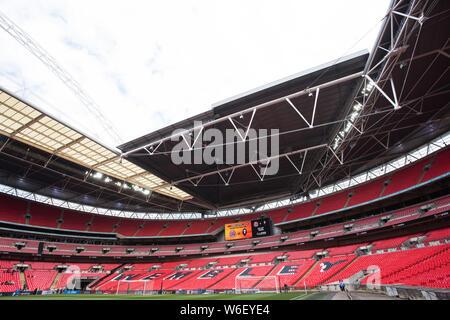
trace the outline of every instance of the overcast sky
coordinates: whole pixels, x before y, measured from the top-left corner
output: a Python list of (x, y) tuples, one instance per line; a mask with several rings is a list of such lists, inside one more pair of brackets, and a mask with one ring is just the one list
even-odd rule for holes
[[(209, 109), (214, 103), (279, 79), (364, 49), (371, 50), (391, 0), (253, 1), (174, 1), (26, 0), (0, 0), (0, 11), (22, 28), (52, 56), (73, 77), (98, 105), (103, 115), (111, 120), (123, 143)], [(118, 146), (104, 131), (99, 122), (47, 67), (2, 29), (0, 29), (0, 86), (13, 92), (80, 130), (111, 146)]]

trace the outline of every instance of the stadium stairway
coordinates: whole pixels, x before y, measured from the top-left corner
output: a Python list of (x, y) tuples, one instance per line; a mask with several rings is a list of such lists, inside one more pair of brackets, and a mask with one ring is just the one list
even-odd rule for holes
[(287, 220), (289, 213), (293, 210), (287, 210), (286, 208), (286, 213), (281, 221), (284, 222)]
[[(368, 273), (363, 270), (346, 279), (341, 279), (345, 281), (343, 282), (354, 284), (360, 282), (369, 275)], [(352, 261), (343, 268), (328, 278), (319, 285), (325, 284), (331, 279), (332, 279), (336, 276), (341, 273), (355, 263), (359, 257), (360, 256), (356, 256)]]
[[(339, 274), (344, 270), (354, 263), (358, 258), (358, 256), (356, 256), (353, 260), (349, 262), (346, 266), (341, 269), (333, 274), (332, 274), (326, 278), (324, 278), (321, 282), (317, 283), (315, 287), (317, 287), (321, 285), (326, 283), (326, 282)], [(320, 259), (319, 262), (321, 261)]]
[(111, 232), (113, 233), (117, 232), (116, 231), (120, 226), (120, 222), (119, 221), (117, 222), (113, 225), (113, 228)]
[(137, 229), (132, 235), (132, 237), (136, 237), (139, 232), (139, 231), (143, 229), (145, 225), (145, 221), (143, 224), (139, 225)]
[(260, 283), (264, 281), (267, 277), (268, 276), (277, 268), (278, 264), (275, 264), (272, 269), (270, 269), (268, 273), (259, 281), (253, 286), (252, 285), (252, 289), (257, 287)]
[(168, 223), (167, 223), (163, 225), (161, 229), (156, 235), (156, 237), (160, 236), (161, 233), (168, 227)]
[[(350, 277), (346, 279), (342, 279), (346, 285), (349, 289), (349, 290), (353, 290), (353, 287), (355, 287), (360, 284), (362, 280), (369, 276), (377, 270), (374, 269), (372, 270), (362, 270), (358, 272)], [(338, 284), (339, 282), (340, 281), (335, 281), (334, 282), (326, 283), (326, 282), (323, 284)]]
[(64, 222), (64, 209), (62, 209), (61, 212), (60, 216), (57, 220), (57, 229), (61, 229), (61, 226)]
[(345, 203), (343, 207), (344, 208), (346, 208), (350, 202), (351, 199), (353, 195), (354, 194), (350, 191), (347, 195), (347, 198)]
[(25, 215), (24, 213), (25, 220), (25, 224), (28, 225), (30, 224), (31, 215), (30, 212), (30, 201), (27, 201), (27, 207)]
[(317, 264), (319, 264), (320, 260), (318, 260), (305, 272), (306, 273), (302, 276), (290, 286), (293, 288), (294, 288), (304, 279), (312, 272)]
[(89, 228), (92, 226), (94, 218), (94, 215), (92, 215), (92, 217), (90, 219), (88, 223), (86, 223), (86, 229), (83, 231), (89, 231)]
[(21, 288), (24, 289), (28, 288), (27, 287), (26, 279), (25, 276), (24, 271), (20, 271), (19, 275), (20, 275)]
[(184, 235), (185, 232), (189, 229), (192, 224), (190, 225), (191, 224), (186, 224), (186, 226), (183, 231), (182, 231), (180, 235)]
[(417, 182), (417, 184), (420, 184), (422, 181), (427, 172), (431, 167), (432, 166), (432, 162), (430, 162), (424, 166), (422, 170), (422, 173)]
[(144, 221), (137, 229), (135, 233), (131, 236), (133, 237), (137, 237), (140, 231), (144, 229), (145, 227), (146, 221)]
[(215, 220), (211, 222), (210, 225), (205, 232), (205, 234), (209, 233), (209, 230), (212, 229), (215, 224), (216, 224), (217, 220)]
[(62, 275), (62, 273), (60, 272), (58, 272), (53, 281), (50, 287), (51, 290), (55, 289), (57, 285), (58, 284), (60, 279)]
[(312, 212), (310, 216), (311, 217), (315, 215), (319, 208), (319, 207), (322, 203), (323, 199), (322, 199), (317, 202), (316, 203), (315, 207)]
[(283, 219), (282, 222), (284, 222), (288, 221), (288, 217), (293, 210), (294, 212), (294, 208), (292, 205), (291, 210), (286, 210), (286, 214)]
[(383, 182), (383, 186), (381, 191), (377, 198), (377, 199), (383, 196), (384, 193), (390, 183), (389, 177), (388, 179), (387, 179)]

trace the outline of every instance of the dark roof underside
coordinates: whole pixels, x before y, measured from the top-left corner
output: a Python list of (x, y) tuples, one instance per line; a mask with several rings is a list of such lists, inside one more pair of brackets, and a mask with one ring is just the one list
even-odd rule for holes
[[(355, 77), (349, 80), (321, 89), (318, 98), (314, 121), (315, 127), (311, 129), (286, 100), (256, 111), (251, 125), (252, 129), (278, 129), (281, 134), (279, 138), (279, 154), (287, 153), (329, 143), (336, 126), (335, 121), (344, 117), (349, 107), (350, 99), (361, 81), (361, 77)], [(135, 140), (118, 147), (125, 152), (170, 135), (174, 129), (188, 129), (193, 127), (193, 120), (207, 122), (213, 119), (219, 119), (240, 111), (310, 88), (362, 72), (368, 57), (368, 52), (361, 52), (355, 55), (341, 59), (338, 63), (332, 62), (305, 74), (303, 73), (283, 81), (217, 106), (209, 112)], [(295, 191), (298, 174), (287, 158), (279, 158), (279, 170), (276, 175), (268, 176), (261, 182), (250, 165), (235, 170), (230, 180), (229, 185), (225, 186), (220, 175), (205, 176), (196, 187), (189, 180), (176, 185), (182, 189), (214, 207), (219, 207), (250, 200), (258, 200), (268, 197), (277, 197), (291, 194)], [(182, 140), (164, 142), (158, 150), (160, 154), (150, 155), (139, 150), (129, 155), (128, 159), (168, 181), (174, 181), (228, 167), (229, 165), (186, 164), (176, 165), (172, 162), (169, 153), (160, 153), (170, 151)], [(305, 94), (290, 100), (307, 119), (312, 119), (315, 97)], [(304, 172), (310, 170), (321, 154), (321, 149), (308, 151), (307, 160), (304, 166)], [(250, 122), (252, 113), (248, 113), (241, 117), (232, 118), (236, 124), (245, 130)], [(234, 129), (230, 121), (222, 121), (210, 127), (222, 131), (224, 138), (226, 129)], [(302, 161), (299, 154), (290, 158), (300, 167)], [(245, 160), (249, 159), (249, 144), (247, 140)], [(231, 173), (227, 172), (222, 176), (227, 179)], [(226, 148), (224, 148), (224, 157), (226, 157)]]
[[(262, 182), (251, 166), (245, 166), (217, 174), (206, 174), (234, 166), (226, 165), (188, 164), (174, 165), (169, 153), (181, 139), (174, 142), (165, 140), (153, 156), (141, 149), (128, 154), (128, 159), (181, 188), (212, 208), (220, 208), (244, 205), (296, 194), (329, 184), (371, 168), (413, 150), (449, 130), (449, 76), (448, 69), (449, 41), (447, 32), (449, 23), (449, 1), (432, 2), (420, 1), (413, 4), (407, 1), (393, 1), (396, 11), (403, 14), (395, 14), (392, 19), (386, 19), (374, 49), (370, 57), (364, 53), (353, 55), (266, 86), (217, 105), (210, 111), (125, 144), (119, 147), (125, 153), (171, 135), (174, 129), (191, 129), (194, 120), (207, 122), (225, 118), (211, 126), (223, 132), (234, 127), (225, 117), (281, 97), (364, 71), (364, 75), (369, 75), (392, 100), (398, 99), (400, 108), (394, 108), (378, 89), (374, 89), (357, 122), (357, 126), (363, 133), (352, 130), (340, 147), (337, 157), (326, 147), (308, 151), (301, 176), (286, 157), (279, 158), (279, 170), (276, 175), (266, 176)], [(361, 87), (366, 79), (362, 76), (321, 89), (318, 98), (314, 125), (311, 129), (288, 103), (283, 100), (256, 111), (251, 127), (255, 129), (280, 129), (279, 155), (323, 144), (331, 146), (337, 133), (343, 128), (355, 99), (359, 98)], [(312, 118), (315, 95), (304, 94), (290, 100), (308, 121)], [(233, 122), (245, 130), (251, 120), (251, 113), (245, 113), (243, 117), (233, 116)], [(289, 158), (298, 168), (302, 165), (302, 155), (298, 153)], [(426, 18), (421, 25), (417, 19), (408, 19), (404, 15)], [(186, 180), (190, 177), (203, 177), (199, 179)], [(392, 90), (391, 79), (395, 89), (395, 95)], [(343, 164), (336, 159), (342, 156)], [(224, 183), (230, 178), (229, 185)], [(391, 35), (396, 37), (392, 42)]]

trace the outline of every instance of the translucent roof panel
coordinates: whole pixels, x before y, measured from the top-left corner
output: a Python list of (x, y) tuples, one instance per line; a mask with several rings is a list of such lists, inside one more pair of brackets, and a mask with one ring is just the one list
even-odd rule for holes
[(120, 177), (120, 179), (127, 180), (134, 176), (142, 174), (146, 172), (145, 170), (128, 161), (124, 159), (120, 162), (119, 156), (111, 160), (96, 167), (96, 170), (102, 171), (106, 171), (111, 172), (113, 176)]
[(76, 163), (107, 175), (168, 196), (181, 200), (186, 200), (193, 197), (175, 187), (157, 189), (168, 183), (129, 161), (125, 159), (120, 160), (120, 154), (106, 147), (46, 114), (17, 99), (6, 92), (0, 90), (0, 133), (11, 138), (15, 139)]
[(16, 99), (1, 91), (0, 92), (0, 131), (4, 132), (9, 136), (14, 135), (17, 131), (26, 126), (30, 124), (35, 119), (43, 115), (40, 112), (28, 106), (22, 102)]
[(16, 134), (17, 138), (30, 142), (34, 145), (38, 145), (43, 147), (47, 150), (53, 152), (72, 142), (82, 135), (71, 129), (68, 128), (47, 116), (44, 116), (37, 118), (31, 123), (23, 128)]

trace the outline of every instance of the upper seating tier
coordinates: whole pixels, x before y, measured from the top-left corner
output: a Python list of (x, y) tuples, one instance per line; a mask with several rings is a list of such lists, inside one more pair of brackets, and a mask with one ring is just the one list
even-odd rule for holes
[[(23, 224), (27, 223), (34, 226), (83, 231), (112, 233), (113, 232), (129, 237), (186, 236), (205, 234), (215, 234), (224, 228), (224, 224), (234, 222), (238, 219), (242, 221), (259, 218), (263, 213), (268, 217), (272, 217), (274, 224), (286, 224), (297, 220), (330, 213), (358, 205), (362, 205), (368, 201), (382, 198), (449, 172), (450, 147), (433, 155), (394, 172), (391, 176), (389, 184), (384, 188), (384, 183), (388, 177), (379, 178), (359, 186), (293, 206), (292, 208), (288, 207), (238, 216), (187, 221), (151, 220), (128, 219), (115, 217), (84, 213), (13, 197), (8, 195), (0, 194), (0, 221), (10, 222)], [(405, 216), (405, 221), (409, 220)]]

